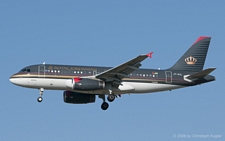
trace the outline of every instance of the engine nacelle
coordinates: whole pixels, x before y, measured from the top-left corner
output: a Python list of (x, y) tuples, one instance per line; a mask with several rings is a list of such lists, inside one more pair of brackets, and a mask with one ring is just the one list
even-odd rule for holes
[(68, 87), (74, 90), (84, 90), (82, 91), (96, 90), (105, 88), (105, 82), (100, 80), (96, 80), (85, 78), (73, 78), (75, 79), (71, 79), (66, 82), (67, 84), (66, 83), (67, 87)]
[(65, 103), (80, 104), (94, 103), (95, 101), (95, 95), (93, 94), (87, 94), (79, 93), (68, 91), (64, 91), (63, 95), (64, 101)]

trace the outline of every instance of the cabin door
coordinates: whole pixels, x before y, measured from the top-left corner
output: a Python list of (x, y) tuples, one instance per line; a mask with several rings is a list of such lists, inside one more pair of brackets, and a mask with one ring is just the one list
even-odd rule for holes
[(172, 72), (170, 71), (165, 71), (165, 74), (166, 78), (165, 79), (166, 83), (172, 83)]
[(97, 70), (93, 70), (93, 76), (97, 75)]
[(38, 68), (38, 77), (45, 77), (45, 65), (39, 65)]

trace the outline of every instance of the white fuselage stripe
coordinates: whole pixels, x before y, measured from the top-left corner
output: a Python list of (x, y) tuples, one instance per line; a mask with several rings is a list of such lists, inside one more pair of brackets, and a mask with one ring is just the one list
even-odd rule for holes
[[(42, 88), (52, 90), (69, 90), (74, 91), (66, 85), (66, 81), (67, 83), (68, 79), (60, 79), (42, 78), (10, 78), (10, 81), (15, 84), (23, 87), (34, 88)], [(134, 93), (148, 93), (162, 91), (171, 90), (184, 87), (184, 86), (168, 84), (152, 83), (134, 82), (122, 82), (122, 86), (119, 87), (119, 90), (115, 90), (115, 94)], [(107, 90), (98, 90), (94, 91), (84, 91), (84, 93), (102, 94), (107, 93)], [(129, 90), (123, 89), (123, 85), (124, 85), (125, 86), (133, 87), (135, 89)]]

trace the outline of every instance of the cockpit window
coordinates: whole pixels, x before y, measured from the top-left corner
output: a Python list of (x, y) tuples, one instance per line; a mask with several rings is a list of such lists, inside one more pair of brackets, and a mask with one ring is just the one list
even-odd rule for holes
[(19, 72), (30, 72), (30, 69), (23, 69)]

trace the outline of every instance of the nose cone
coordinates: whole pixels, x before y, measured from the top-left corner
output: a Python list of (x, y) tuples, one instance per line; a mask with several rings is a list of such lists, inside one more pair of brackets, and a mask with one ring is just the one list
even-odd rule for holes
[(11, 78), (9, 79), (11, 83), (16, 84), (16, 81), (18, 81), (14, 78), (9, 77)]
[(19, 74), (16, 74), (12, 75), (9, 79), (10, 82), (18, 86), (27, 87), (29, 84), (29, 80), (20, 76)]
[(12, 75), (9, 79), (10, 82), (16, 85), (19, 85), (19, 79), (21, 78), (18, 78), (14, 75)]

